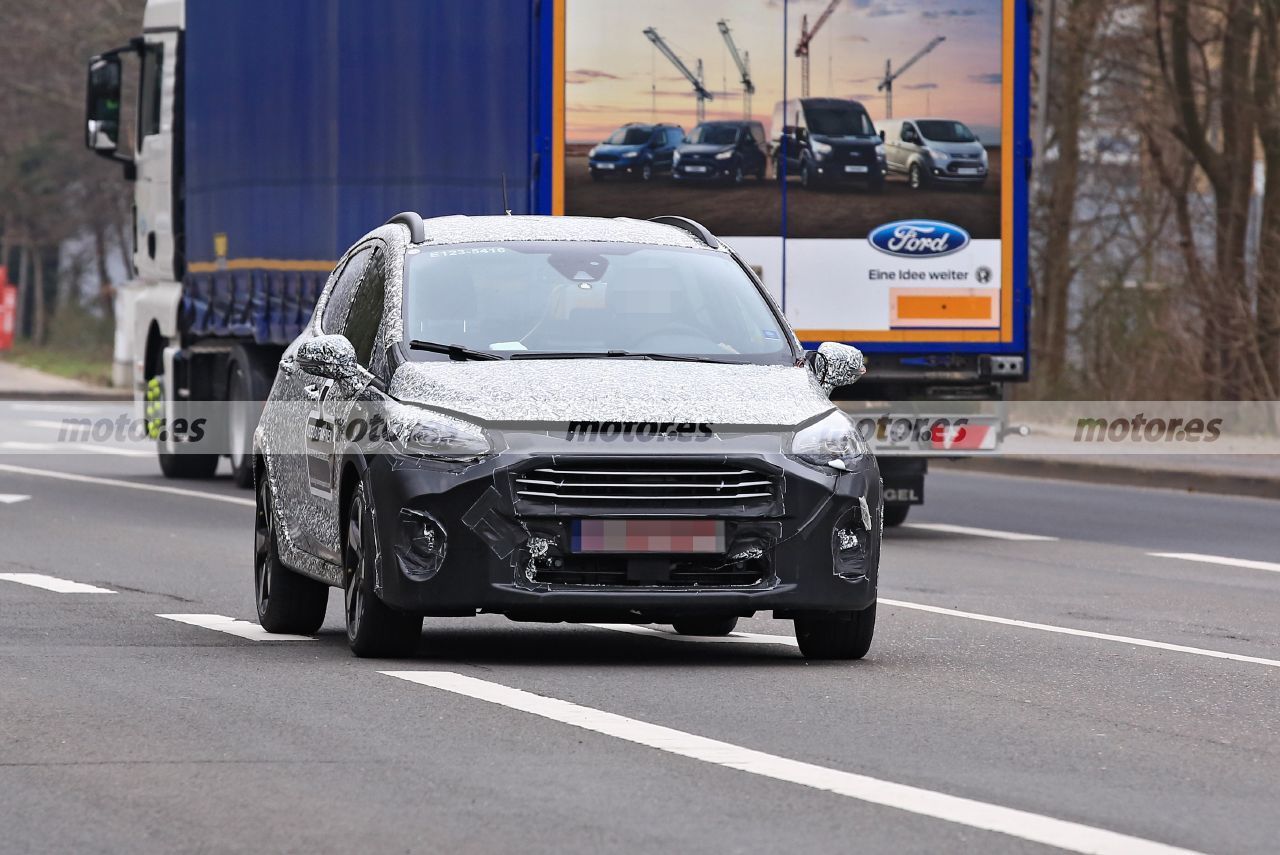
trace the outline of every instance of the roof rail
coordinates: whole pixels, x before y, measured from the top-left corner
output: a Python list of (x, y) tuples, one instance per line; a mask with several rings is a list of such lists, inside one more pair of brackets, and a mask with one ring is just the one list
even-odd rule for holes
[(411, 243), (421, 243), (425, 241), (425, 226), (422, 218), (417, 212), (407, 211), (397, 214), (388, 220), (385, 225), (399, 224), (404, 225), (409, 229)]
[(722, 243), (703, 225), (691, 219), (684, 217), (669, 215), (650, 218), (649, 221), (675, 227), (685, 231), (704, 242), (712, 249), (718, 249)]

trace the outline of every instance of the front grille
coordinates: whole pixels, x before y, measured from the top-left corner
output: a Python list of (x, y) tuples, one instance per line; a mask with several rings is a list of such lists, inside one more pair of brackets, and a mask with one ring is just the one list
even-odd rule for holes
[(616, 162), (620, 159), (617, 155), (611, 154), (598, 154), (593, 157), (594, 160), (601, 162)]
[(836, 160), (843, 163), (859, 164), (864, 163), (869, 163), (872, 158), (872, 154), (871, 150), (864, 148), (855, 148), (839, 149), (836, 149)]
[(663, 459), (649, 462), (630, 459), (595, 462), (557, 462), (522, 471), (514, 476), (514, 492), (518, 505), (552, 506), (559, 508), (592, 508), (625, 510), (634, 513), (676, 509), (729, 512), (771, 507), (779, 497), (780, 489), (778, 476), (739, 465)]
[(769, 576), (769, 564), (763, 556), (755, 556), (734, 560), (719, 556), (644, 559), (658, 562), (665, 572), (638, 574), (631, 571), (632, 563), (624, 556), (599, 556), (569, 555), (556, 567), (537, 569), (532, 582), (551, 585), (663, 588), (718, 588), (749, 587), (763, 584)]

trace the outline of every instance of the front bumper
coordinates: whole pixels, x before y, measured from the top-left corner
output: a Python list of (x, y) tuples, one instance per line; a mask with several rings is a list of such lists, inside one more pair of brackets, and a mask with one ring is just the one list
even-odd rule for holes
[[(828, 159), (815, 162), (815, 169), (821, 179), (832, 182), (864, 182), (871, 183), (882, 181), (887, 171), (886, 161), (880, 159), (868, 164), (844, 162)], [(864, 171), (850, 171), (850, 168), (857, 169), (863, 169)]]
[(589, 159), (588, 164), (590, 172), (602, 175), (619, 174), (629, 175), (638, 173), (645, 160), (641, 157), (608, 161), (595, 159)]
[(691, 162), (682, 161), (673, 168), (673, 177), (680, 181), (726, 181), (731, 179), (740, 165), (739, 161), (730, 159), (725, 161), (703, 160), (698, 160)]
[[(681, 456), (682, 463), (702, 460), (765, 472), (777, 485), (776, 502), (712, 511), (669, 507), (646, 514), (640, 506), (591, 507), (589, 503), (531, 505), (515, 495), (514, 477), (539, 467), (608, 461), (599, 454), (536, 454), (508, 452), (469, 467), (383, 455), (372, 458), (366, 476), (375, 515), (380, 560), (378, 587), (383, 600), (395, 608), (430, 615), (470, 615), (482, 610), (528, 620), (654, 621), (690, 614), (750, 614), (764, 609), (784, 614), (862, 609), (875, 601), (881, 528), (881, 486), (878, 466), (869, 456), (845, 473), (815, 468), (780, 454)], [(570, 551), (572, 520), (643, 517), (723, 519), (727, 535), (724, 555), (581, 556)], [(669, 458), (632, 455), (614, 461), (661, 460)]]

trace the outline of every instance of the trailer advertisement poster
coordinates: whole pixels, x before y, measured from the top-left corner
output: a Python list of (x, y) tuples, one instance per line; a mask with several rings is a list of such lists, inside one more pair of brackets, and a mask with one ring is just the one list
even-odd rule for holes
[(1007, 341), (1012, 332), (1012, 205), (1013, 4), (998, 0), (889, 2), (885, 0), (660, 0), (563, 0), (564, 214), (644, 218), (675, 213), (697, 220), (728, 242), (757, 270), (804, 340), (881, 341)]

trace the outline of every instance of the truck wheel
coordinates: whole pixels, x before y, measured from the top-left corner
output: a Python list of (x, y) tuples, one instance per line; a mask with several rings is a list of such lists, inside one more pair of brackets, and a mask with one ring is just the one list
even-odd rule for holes
[(249, 488), (253, 486), (254, 477), (253, 462), (253, 437), (272, 384), (271, 372), (264, 357), (253, 349), (238, 345), (231, 352), (228, 368), (227, 399), (228, 437), (233, 480), (240, 487)]
[(328, 599), (328, 586), (318, 581), (300, 575), (283, 566), (278, 553), (278, 543), (269, 485), (264, 476), (257, 488), (254, 566), (255, 594), (259, 623), (267, 632), (309, 635), (318, 631), (324, 621)]
[(733, 184), (742, 184), (745, 176), (742, 167), (737, 166), (731, 178)]
[(924, 172), (918, 163), (913, 163), (910, 167), (908, 174), (908, 183), (912, 190), (920, 190), (925, 189), (927, 182)]
[(219, 455), (198, 453), (174, 453), (166, 450), (165, 432), (168, 428), (164, 418), (164, 375), (157, 375), (148, 379), (144, 398), (145, 402), (144, 415), (149, 436), (157, 442), (157, 455), (162, 473), (168, 479), (207, 479), (214, 477), (219, 461)]
[(800, 652), (805, 658), (825, 660), (854, 660), (863, 658), (869, 650), (874, 634), (876, 607), (875, 602), (861, 611), (804, 616), (795, 618), (794, 623)]
[(642, 182), (650, 182), (653, 177), (653, 167), (651, 163), (646, 163), (642, 165), (639, 177)]
[(366, 501), (364, 483), (357, 484), (349, 508), (348, 523), (343, 552), (345, 575), (345, 609), (347, 634), (350, 650), (360, 658), (405, 657), (412, 655), (420, 641), (423, 617), (391, 609), (379, 598), (374, 589), (376, 550), (372, 516)]
[(883, 515), (884, 525), (888, 527), (896, 527), (902, 525), (905, 521), (908, 515), (911, 505), (903, 503), (886, 503), (883, 507)]
[(738, 621), (736, 616), (700, 616), (696, 617), (688, 617), (673, 621), (673, 627), (678, 634), (689, 636), (707, 636), (711, 637), (726, 636), (733, 632)]
[(809, 161), (804, 161), (801, 165), (801, 187), (807, 190), (815, 189), (817, 182), (817, 177), (811, 164)]

